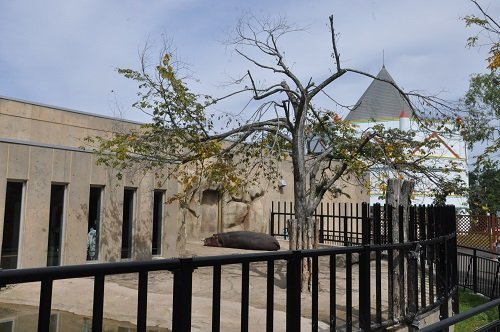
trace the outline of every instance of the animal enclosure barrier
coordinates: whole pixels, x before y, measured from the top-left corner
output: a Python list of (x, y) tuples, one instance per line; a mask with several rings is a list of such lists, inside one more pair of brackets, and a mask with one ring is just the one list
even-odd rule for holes
[[(349, 203), (321, 203), (312, 217), (318, 223), (319, 229), (319, 243), (338, 245), (357, 245), (362, 243), (362, 205)], [(270, 235), (288, 239), (289, 233), (287, 226), (287, 220), (295, 218), (294, 207), (293, 202), (272, 202), (270, 217)]]
[[(94, 279), (92, 326), (94, 332), (102, 331), (106, 277), (134, 272), (137, 276), (137, 331), (146, 331), (148, 312), (148, 275), (155, 273), (164, 273), (165, 289), (171, 298), (172, 310), (171, 320), (163, 323), (174, 331), (189, 331), (194, 326), (203, 326), (203, 330), (234, 330), (291, 331), (328, 329), (346, 331), (361, 330), (366, 331), (379, 330), (399, 324), (416, 327), (422, 316), (439, 309), (442, 319), (447, 318), (449, 298), (455, 293), (457, 286), (455, 232), (455, 211), (453, 207), (411, 207), (408, 242), (392, 243), (392, 228), (387, 228), (387, 237), (382, 238), (383, 218), (392, 221), (392, 209), (375, 205), (371, 214), (369, 205), (360, 205), (361, 229), (359, 245), (332, 247), (313, 250), (299, 250), (205, 257), (195, 256), (191, 258), (36, 268), (16, 270), (5, 270), (0, 273), (0, 285), (30, 282), (41, 282), (38, 331), (48, 331), (52, 304), (54, 280), (89, 277)], [(304, 258), (312, 258), (312, 286), (309, 293), (301, 294), (300, 285), (301, 263)], [(400, 283), (406, 295), (400, 297), (398, 304), (404, 306), (404, 314), (395, 314), (395, 295), (386, 280), (394, 280)], [(203, 306), (211, 311), (211, 320), (199, 318), (197, 309)], [(406, 266), (411, 273), (397, 276), (394, 271)], [(398, 253), (399, 260), (395, 266), (391, 258)], [(342, 267), (336, 263), (340, 259), (345, 262)]]

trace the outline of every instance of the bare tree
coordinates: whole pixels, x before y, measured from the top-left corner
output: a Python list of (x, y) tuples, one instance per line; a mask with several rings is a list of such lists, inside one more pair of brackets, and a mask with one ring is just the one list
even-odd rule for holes
[[(180, 178), (187, 193), (204, 180), (219, 184), (223, 190), (235, 190), (262, 176), (275, 181), (279, 176), (276, 160), (290, 159), (293, 166), (295, 213), (298, 224), (305, 224), (325, 195), (339, 195), (344, 194), (343, 181), (369, 186), (367, 175), (375, 165), (384, 165), (379, 169), (381, 181), (389, 177), (420, 178), (424, 177), (437, 186), (450, 181), (426, 162), (431, 159), (431, 152), (439, 143), (433, 140), (419, 141), (413, 132), (407, 132), (378, 125), (361, 132), (351, 123), (345, 121), (336, 113), (315, 103), (319, 94), (332, 87), (343, 75), (356, 75), (379, 79), (374, 76), (359, 70), (343, 67), (337, 41), (333, 16), (329, 17), (332, 65), (324, 70), (330, 74), (316, 83), (312, 77), (303, 81), (292, 71), (280, 46), (280, 41), (291, 33), (298, 33), (283, 19), (273, 20), (260, 20), (253, 17), (241, 21), (236, 28), (231, 44), (239, 55), (248, 61), (250, 67), (244, 76), (234, 81), (242, 87), (229, 95), (218, 99), (194, 94), (187, 87), (184, 80), (178, 78), (169, 52), (163, 55), (161, 63), (155, 67), (147, 66), (143, 58), (141, 71), (124, 69), (119, 72), (140, 83), (139, 100), (135, 105), (138, 109), (151, 113), (153, 121), (137, 132), (116, 134), (112, 139), (100, 139), (101, 162), (123, 169), (138, 165), (145, 171), (169, 169), (168, 175)], [(226, 113), (222, 114), (211, 111), (212, 106), (223, 99), (250, 92), (253, 102), (262, 102), (245, 121)], [(446, 105), (445, 101), (411, 92), (406, 93), (392, 82), (385, 81), (395, 87), (424, 125), (426, 119), (423, 115), (429, 108), (437, 110)], [(254, 70), (270, 72), (274, 82), (261, 86)], [(446, 165), (453, 170), (458, 165)], [(175, 198), (183, 200), (182, 193)], [(322, 141), (321, 149), (315, 144)], [(223, 129), (216, 129), (221, 122)]]

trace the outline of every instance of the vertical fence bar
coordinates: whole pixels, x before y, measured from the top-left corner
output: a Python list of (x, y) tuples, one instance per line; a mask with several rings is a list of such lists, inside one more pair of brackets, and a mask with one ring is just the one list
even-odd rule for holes
[(359, 255), (359, 323), (360, 331), (370, 331), (371, 319), (371, 313), (370, 300), (371, 296), (370, 287), (370, 231), (369, 207), (367, 203), (363, 203), (362, 208), (362, 244), (364, 247), (363, 251)]
[(216, 332), (220, 331), (220, 315), (221, 293), (221, 265), (213, 265), (213, 280), (212, 311), (212, 331)]
[(452, 280), (452, 286), (454, 290), (453, 298), (452, 303), (453, 304), (452, 309), (454, 314), (459, 314), (459, 300), (458, 287), (459, 283), (458, 264), (457, 239), (457, 229), (456, 212), (455, 207), (450, 207), (450, 216), (452, 220), (452, 223), (450, 223), (450, 234), (453, 234), (453, 237), (451, 241), (451, 251), (453, 256), (452, 259), (452, 268), (451, 272)]
[(356, 208), (356, 213), (354, 213), (353, 203), (351, 203), (349, 204), (350, 208), (350, 214), (349, 212), (350, 218), (349, 217), (350, 225), (349, 231), (350, 237), (350, 243), (351, 245), (355, 244), (356, 246), (359, 242), (358, 241), (358, 236), (356, 233), (356, 241), (354, 240), (355, 236), (354, 232), (353, 221), (354, 220), (358, 221), (358, 212)]
[(348, 218), (346, 214), (344, 214), (344, 227), (343, 231), (344, 235), (344, 246), (348, 246), (349, 245), (348, 238), (347, 227), (348, 229)]
[[(382, 254), (380, 250), (376, 250), (376, 258), (375, 265), (376, 263), (375, 272), (376, 279), (375, 284), (375, 289), (376, 295), (375, 299), (376, 317), (376, 321), (379, 325), (382, 321), (382, 273), (381, 268)], [(381, 208), (380, 204), (375, 204), (373, 208), (373, 224), (374, 242), (377, 246), (381, 244)]]
[[(398, 315), (403, 316), (406, 311), (405, 285), (406, 283), (405, 276), (405, 272), (406, 258), (405, 260), (406, 253), (405, 249), (398, 249), (398, 256), (399, 272), (398, 279), (399, 287), (398, 292), (399, 306)], [(400, 205), (398, 208), (399, 210), (398, 216), (399, 220), (398, 223), (399, 243), (404, 243), (405, 236), (404, 233), (404, 220), (406, 211), (405, 211), (404, 207)]]
[(330, 263), (329, 261), (330, 269), (330, 331), (332, 332), (336, 331), (336, 255), (330, 255)]
[(314, 256), (313, 258), (312, 256), (312, 292), (311, 296), (312, 300), (312, 311), (311, 315), (312, 323), (312, 332), (317, 332), (318, 330), (318, 293), (319, 289), (318, 284), (318, 276), (319, 272), (318, 261), (318, 256)]
[[(428, 277), (429, 283), (429, 301), (432, 306), (434, 303), (434, 273), (435, 251), (435, 245), (430, 245), (428, 253), (428, 267), (429, 273)], [(431, 239), (436, 237), (435, 232), (434, 207), (430, 206), (427, 208), (428, 228), (428, 238)]]
[[(283, 212), (284, 223), (283, 228), (284, 229), (288, 227), (287, 222), (288, 215), (287, 214), (287, 206), (286, 202), (283, 202), (284, 211)], [(282, 229), (279, 223), (278, 228), (278, 232), (281, 232), (282, 230)], [(289, 233), (288, 231), (287, 233)]]
[(270, 235), (273, 236), (275, 235), (274, 228), (274, 212), (275, 214), (274, 205), (274, 201), (272, 201), (271, 204), (270, 222)]
[(137, 332), (146, 332), (147, 320), (147, 306), (148, 284), (148, 272), (144, 271), (139, 272), (138, 285), (138, 291), (137, 314)]
[[(336, 231), (336, 223), (338, 219), (336, 219), (335, 212), (335, 204), (333, 203), (331, 204), (332, 208), (332, 212), (331, 216), (333, 216), (332, 230), (331, 235), (332, 233), (332, 241), (337, 242)], [(327, 207), (327, 214), (330, 215), (330, 204), (328, 204)], [(330, 226), (328, 222), (328, 230), (330, 230)]]
[(289, 258), (287, 262), (287, 273), (286, 277), (287, 281), (286, 313), (286, 331), (291, 332), (300, 331), (301, 303), (301, 251), (293, 251), (292, 257)]
[[(421, 303), (421, 307), (424, 308), (426, 307), (426, 270), (425, 266), (426, 262), (426, 256), (427, 246), (425, 245), (422, 249), (420, 253), (420, 270), (421, 274), (420, 279)], [(421, 242), (427, 239), (426, 234), (425, 211), (425, 206), (419, 206), (419, 214), (418, 212), (419, 220), (419, 238)]]
[[(418, 250), (421, 249), (417, 246), (413, 252), (409, 252), (408, 256), (407, 279), (407, 284), (408, 308), (407, 312), (411, 315), (416, 315), (417, 311), (418, 301), (418, 264), (417, 260), (418, 256)], [(408, 241), (412, 242), (416, 241), (416, 223), (417, 225), (416, 207), (412, 206), (410, 208), (410, 217), (408, 225)]]
[(92, 328), (92, 331), (98, 332), (102, 331), (103, 315), (104, 294), (105, 276), (102, 274), (97, 274), (94, 278), (93, 304)]
[(267, 289), (266, 312), (266, 332), (273, 332), (274, 326), (273, 328), (274, 318), (274, 262), (275, 261), (271, 260), (267, 262)]
[(476, 249), (473, 249), (473, 257), (472, 255), (473, 263), (473, 270), (472, 274), (473, 280), (473, 291), (474, 293), (478, 293), (478, 277), (477, 279), (478, 270), (477, 253)]
[(241, 308), (241, 332), (247, 332), (248, 330), (249, 305), (249, 263), (245, 261), (242, 265), (242, 282), (241, 289), (242, 287)]
[(352, 316), (352, 253), (346, 253), (346, 331), (351, 332), (353, 327)]
[(192, 283), (193, 263), (191, 258), (180, 259), (180, 267), (174, 271), (173, 300), (172, 329), (174, 331), (189, 331), (191, 328), (192, 293)]
[[(440, 301), (440, 320), (444, 320), (448, 317), (448, 313), (447, 280), (448, 277), (447, 272), (447, 266), (446, 253), (447, 241), (445, 238), (444, 241), (440, 241), (437, 246), (438, 246), (437, 251), (436, 280), (437, 291), (438, 299)], [(446, 222), (444, 213), (445, 212), (443, 207), (435, 207), (435, 224), (436, 228), (435, 231), (438, 238), (444, 235), (445, 225), (442, 224)]]
[[(389, 284), (388, 291), (388, 319), (393, 321), (394, 317), (394, 291), (392, 286), (394, 282), (394, 273), (393, 275), (394, 268), (393, 249), (388, 249), (388, 286)], [(394, 240), (392, 222), (393, 224), (393, 212), (392, 214), (393, 209), (391, 205), (385, 205), (385, 211), (387, 223), (387, 240), (388, 244), (393, 244)]]
[(320, 221), (319, 238), (319, 243), (324, 243), (324, 218), (322, 213), (321, 213), (320, 217)]
[(51, 308), (53, 281), (52, 279), (43, 279), (41, 282), (39, 309), (38, 320), (38, 331), (40, 332), (49, 331), (50, 324)]

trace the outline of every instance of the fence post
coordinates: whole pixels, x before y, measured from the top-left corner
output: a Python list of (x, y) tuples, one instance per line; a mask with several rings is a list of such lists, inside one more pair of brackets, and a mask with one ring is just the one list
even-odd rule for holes
[(174, 332), (179, 331), (190, 331), (191, 329), (192, 292), (192, 284), (193, 262), (192, 258), (184, 258), (180, 260), (180, 267), (174, 271), (173, 300), (172, 329)]
[(294, 250), (291, 257), (287, 260), (287, 273), (286, 277), (287, 281), (286, 298), (286, 331), (291, 332), (300, 331), (301, 307), (301, 257), (301, 250)]
[[(440, 320), (448, 319), (448, 282), (447, 251), (448, 241), (446, 238), (439, 242), (437, 256), (438, 254), (438, 259), (436, 269), (436, 283), (438, 294), (438, 301), (440, 301)], [(445, 235), (445, 223), (450, 221), (446, 221), (445, 207), (439, 206), (441, 207), (436, 207), (436, 237), (441, 237)], [(448, 329), (444, 330), (448, 332)]]
[(321, 214), (320, 219), (319, 237), (319, 243), (324, 243), (324, 218), (323, 214)]
[(452, 308), (453, 314), (459, 314), (459, 301), (458, 286), (459, 282), (458, 277), (458, 264), (457, 241), (457, 232), (456, 215), (456, 211), (454, 206), (449, 207), (450, 211), (450, 216), (453, 222), (450, 225), (450, 234), (453, 234), (453, 237), (451, 241), (452, 261), (451, 273), (453, 285), (454, 293), (452, 299)]
[(271, 202), (272, 206), (271, 204), (270, 222), (270, 235), (272, 236), (276, 235), (274, 233), (274, 201)]
[(362, 208), (362, 245), (365, 247), (359, 256), (359, 321), (360, 331), (370, 331), (371, 319), (371, 314), (370, 301), (371, 297), (370, 288), (370, 230), (369, 207), (367, 203), (363, 203)]
[(50, 324), (51, 306), (52, 299), (53, 279), (41, 279), (40, 300), (39, 304), (38, 327), (38, 331), (49, 331)]
[(478, 286), (477, 274), (478, 270), (477, 265), (477, 253), (476, 249), (473, 249), (473, 292), (476, 293), (478, 292), (477, 286)]
[[(407, 304), (408, 312), (411, 316), (416, 315), (417, 310), (418, 294), (418, 264), (417, 259), (419, 255), (419, 252), (421, 249), (419, 244), (417, 244), (413, 251), (408, 251), (407, 256)], [(416, 241), (416, 226), (417, 220), (416, 211), (416, 207), (412, 206), (410, 209), (410, 216), (408, 224), (408, 229), (407, 237), (410, 242)], [(413, 331), (419, 329), (409, 325), (409, 331)]]

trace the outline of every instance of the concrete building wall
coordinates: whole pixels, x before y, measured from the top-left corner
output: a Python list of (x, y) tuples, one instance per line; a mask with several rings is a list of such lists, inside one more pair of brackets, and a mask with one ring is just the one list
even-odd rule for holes
[[(132, 233), (132, 259), (141, 260), (151, 258), (153, 192), (157, 189), (163, 190), (167, 195), (178, 192), (176, 181), (169, 181), (159, 187), (151, 174), (145, 176), (129, 174), (118, 182), (115, 170), (96, 165), (96, 156), (81, 149), (86, 145), (84, 138), (88, 136), (105, 136), (114, 131), (124, 131), (141, 128), (137, 123), (6, 98), (0, 98), (0, 229), (3, 233), (6, 188), (8, 181), (24, 182), (24, 192), (20, 230), (18, 267), (46, 266), (47, 261), (51, 184), (62, 184), (66, 186), (61, 251), (61, 265), (86, 263), (90, 187), (102, 188), (101, 205), (101, 215), (98, 244), (99, 262), (121, 261), (121, 239), (123, 212), (123, 188), (134, 188), (136, 192)], [(161, 251), (163, 257), (176, 256), (177, 221), (178, 207), (176, 203), (164, 206)]]
[[(152, 175), (134, 180), (126, 178), (119, 184), (112, 169), (95, 166), (95, 156), (90, 153), (52, 147), (31, 145), (27, 143), (0, 142), (0, 152), (1, 156), (0, 169), (0, 229), (3, 229), (7, 181), (19, 181), (24, 183), (24, 194), (20, 235), (18, 268), (46, 266), (47, 260), (51, 184), (66, 184), (61, 251), (61, 265), (86, 263), (89, 194), (91, 185), (103, 188), (102, 209), (99, 243), (99, 261), (120, 261), (123, 200), (123, 190), (125, 186), (136, 188), (135, 218), (133, 224), (132, 259), (142, 260), (151, 258), (153, 190), (160, 189), (169, 192), (177, 189), (173, 183), (167, 183), (164, 187), (156, 188)], [(177, 231), (176, 211), (168, 207), (163, 219), (163, 236), (162, 243), (164, 256), (175, 256), (175, 246), (165, 243), (172, 240), (170, 233)]]
[[(95, 163), (97, 156), (84, 148), (85, 144), (84, 138), (90, 136), (105, 136), (114, 131), (140, 130), (140, 124), (101, 116), (0, 97), (0, 230), (3, 234), (7, 182), (12, 181), (24, 183), (17, 268), (44, 266), (47, 264), (52, 184), (65, 185), (65, 190), (60, 255), (61, 265), (80, 264), (87, 262), (87, 253), (89, 221), (89, 198), (92, 187), (101, 188), (101, 211), (98, 241), (98, 262), (121, 261), (124, 196), (124, 188), (135, 189), (132, 229), (131, 259), (138, 260), (152, 259), (152, 245), (154, 190), (165, 191), (164, 201), (182, 189), (174, 178), (159, 186), (153, 174), (131, 173), (118, 180), (115, 170)], [(192, 239), (200, 239), (216, 230), (226, 231), (239, 229), (267, 231), (271, 201), (293, 201), (293, 177), (290, 163), (283, 162), (282, 175), (287, 185), (279, 190), (263, 179), (256, 188), (242, 188), (242, 192), (234, 197), (220, 196), (215, 210), (211, 211), (203, 203), (203, 192), (199, 193), (190, 209), (180, 209), (179, 204), (175, 202), (163, 205), (161, 257), (178, 256), (177, 240), (185, 235)], [(355, 186), (346, 185), (346, 190), (352, 197), (328, 198), (328, 200), (356, 202), (367, 201), (367, 192)], [(201, 222), (207, 222), (213, 211), (216, 219), (202, 231)]]

